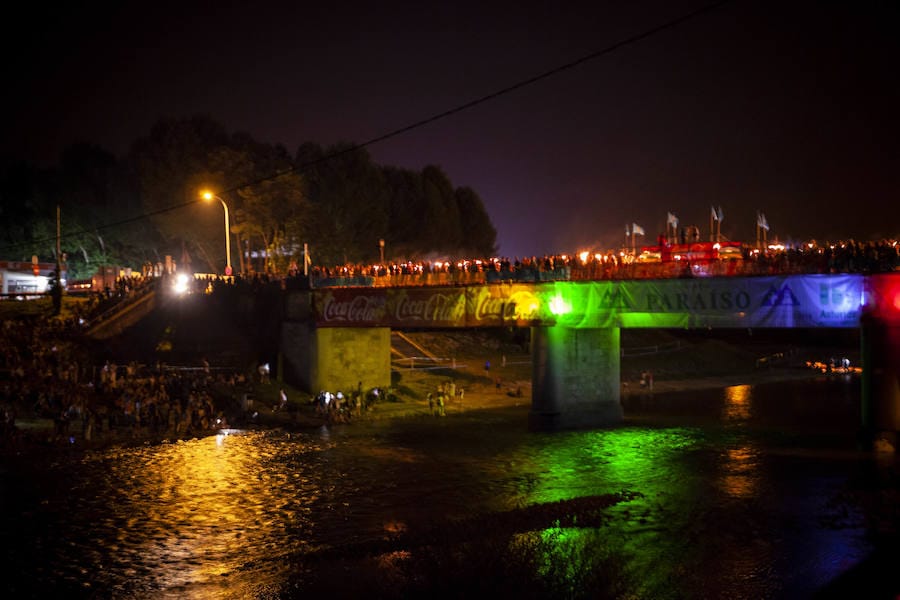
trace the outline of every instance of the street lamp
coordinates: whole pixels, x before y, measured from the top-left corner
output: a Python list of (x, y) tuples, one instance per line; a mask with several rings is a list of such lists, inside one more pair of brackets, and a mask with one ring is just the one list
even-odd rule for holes
[(229, 276), (232, 275), (230, 240), (230, 231), (229, 210), (227, 205), (223, 199), (209, 191), (204, 191), (201, 195), (204, 200), (209, 201), (215, 199), (220, 201), (224, 209), (225, 238), (226, 244), (226, 264), (225, 275)]

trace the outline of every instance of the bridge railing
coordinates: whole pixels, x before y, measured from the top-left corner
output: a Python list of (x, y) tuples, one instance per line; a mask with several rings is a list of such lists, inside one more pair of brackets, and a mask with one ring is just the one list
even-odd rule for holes
[(632, 263), (628, 264), (612, 265), (604, 263), (572, 264), (550, 269), (526, 267), (515, 269), (490, 269), (474, 271), (433, 271), (328, 277), (314, 276), (309, 280), (313, 288), (342, 287), (403, 287), (469, 285), (497, 283), (529, 283), (553, 281), (587, 281), (612, 280), (666, 279), (684, 277), (738, 277), (810, 273), (809, 269), (801, 265), (791, 265), (733, 260), (720, 260), (703, 262)]
[(620, 349), (620, 356), (624, 358), (626, 357), (645, 356), (653, 355), (668, 352), (672, 352), (680, 349), (682, 345), (680, 341), (675, 341), (663, 344), (648, 346), (626, 348), (624, 347)]
[(680, 278), (685, 277), (739, 277), (853, 273), (868, 274), (900, 270), (900, 254), (892, 246), (878, 261), (840, 260), (820, 254), (785, 253), (745, 258), (622, 263), (617, 260), (591, 260), (585, 263), (571, 257), (548, 262), (542, 261), (515, 264), (483, 262), (462, 267), (425, 264), (398, 269), (375, 265), (352, 265), (331, 269), (314, 268), (307, 276), (293, 273), (285, 277), (235, 277), (234, 284), (255, 286), (259, 283), (278, 285), (291, 289), (342, 287), (388, 287), (455, 286), (497, 283), (529, 283), (553, 281), (603, 281)]
[(446, 358), (419, 356), (414, 357), (406, 357), (397, 359), (391, 362), (399, 368), (411, 370), (425, 370), (465, 368), (465, 365), (459, 365), (454, 359)]

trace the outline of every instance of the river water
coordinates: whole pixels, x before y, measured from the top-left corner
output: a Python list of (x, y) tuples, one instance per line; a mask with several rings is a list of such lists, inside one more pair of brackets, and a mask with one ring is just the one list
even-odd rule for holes
[(4, 598), (260, 598), (343, 597), (692, 598), (799, 598), (837, 594), (844, 579), (865, 568), (883, 593), (900, 591), (893, 573), (872, 569), (886, 536), (896, 535), (896, 522), (885, 523), (886, 498), (896, 499), (895, 458), (858, 451), (859, 379), (824, 379), (637, 397), (625, 401), (626, 423), (613, 429), (544, 434), (526, 432), (527, 407), (467, 412), (442, 418), (414, 418), (363, 423), (291, 433), (280, 431), (237, 431), (183, 442), (5, 460), (1, 471)]

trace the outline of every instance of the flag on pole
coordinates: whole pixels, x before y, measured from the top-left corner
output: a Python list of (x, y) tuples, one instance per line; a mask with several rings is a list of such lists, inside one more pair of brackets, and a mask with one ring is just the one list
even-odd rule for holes
[(677, 229), (678, 225), (678, 220), (676, 216), (671, 213), (667, 213), (667, 225), (671, 225), (673, 228)]
[(718, 220), (718, 214), (715, 208), (711, 206), (711, 219), (714, 220)]
[(758, 211), (757, 222), (757, 226), (766, 231), (769, 231), (769, 225), (764, 214)]
[(721, 206), (719, 206), (717, 210), (717, 213), (716, 220), (720, 222), (724, 220), (724, 214)]
[(312, 264), (311, 258), (309, 254), (308, 243), (304, 243), (303, 245), (304, 263), (304, 267), (303, 271), (305, 276), (309, 276), (309, 270)]
[(632, 226), (632, 233), (635, 235), (645, 235), (645, 232), (643, 228), (635, 223), (633, 223)]

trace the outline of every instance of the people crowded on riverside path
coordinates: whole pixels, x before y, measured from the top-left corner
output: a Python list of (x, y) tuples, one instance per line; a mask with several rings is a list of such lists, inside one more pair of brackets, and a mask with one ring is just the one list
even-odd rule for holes
[(134, 363), (120, 365), (111, 360), (94, 367), (81, 348), (70, 340), (65, 322), (30, 319), (9, 319), (2, 322), (5, 343), (0, 350), (0, 368), (7, 376), (0, 387), (0, 408), (4, 423), (0, 431), (0, 447), (9, 448), (17, 443), (21, 433), (15, 422), (25, 414), (54, 421), (50, 442), (70, 443), (76, 436), (86, 441), (202, 435), (220, 428), (227, 410), (240, 415), (239, 398), (248, 381), (244, 375), (229, 369), (212, 370), (209, 365), (175, 369), (161, 364), (140, 366)]

